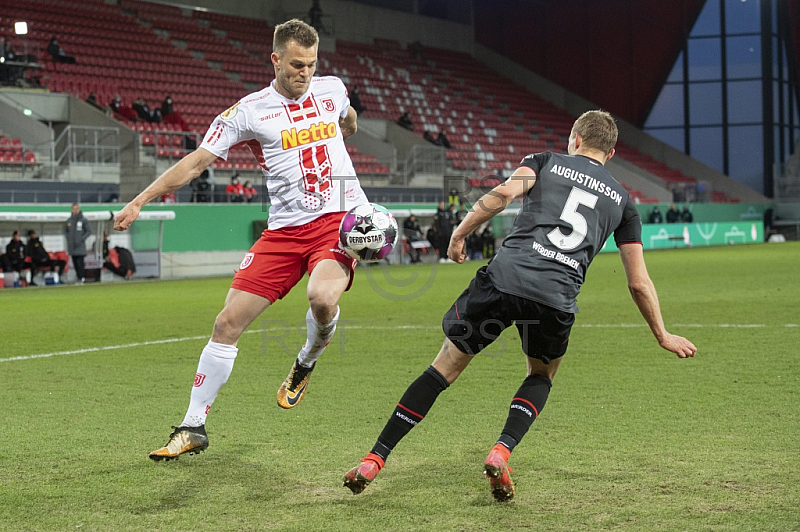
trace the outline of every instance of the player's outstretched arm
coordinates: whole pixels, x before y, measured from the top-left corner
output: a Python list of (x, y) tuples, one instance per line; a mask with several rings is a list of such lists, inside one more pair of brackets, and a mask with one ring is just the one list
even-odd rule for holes
[(216, 160), (217, 156), (203, 148), (199, 148), (186, 156), (166, 171), (120, 211), (115, 215), (114, 230), (123, 231), (128, 229), (138, 217), (142, 207), (154, 199), (158, 198), (165, 194), (172, 192), (180, 188), (198, 176), (211, 164)]
[(536, 180), (536, 173), (530, 168), (523, 166), (518, 168), (507, 180), (484, 195), (476, 202), (472, 209), (452, 233), (448, 251), (449, 259), (462, 264), (466, 258), (465, 245), (466, 237), (483, 224), (501, 212), (517, 197), (528, 191), (534, 184)]
[(347, 114), (344, 118), (340, 118), (339, 122), (340, 128), (342, 132), (343, 138), (346, 139), (351, 136), (357, 132), (357, 113), (351, 105), (348, 109)]
[(676, 354), (680, 358), (693, 357), (697, 350), (693, 343), (683, 337), (671, 334), (665, 328), (655, 287), (647, 271), (643, 255), (642, 245), (638, 243), (619, 245), (619, 251), (626, 275), (629, 289), (633, 299), (661, 347)]

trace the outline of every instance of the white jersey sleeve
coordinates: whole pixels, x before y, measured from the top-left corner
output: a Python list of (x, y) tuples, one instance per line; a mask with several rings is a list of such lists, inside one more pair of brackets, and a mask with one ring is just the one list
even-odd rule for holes
[(217, 116), (205, 136), (201, 146), (218, 157), (227, 160), (230, 148), (239, 143), (255, 139), (255, 134), (248, 113), (240, 112), (241, 100)]

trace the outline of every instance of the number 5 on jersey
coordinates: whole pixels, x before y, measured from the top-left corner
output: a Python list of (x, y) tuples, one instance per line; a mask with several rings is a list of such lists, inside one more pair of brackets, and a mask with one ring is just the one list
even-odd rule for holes
[(572, 226), (572, 232), (567, 237), (558, 227), (546, 235), (552, 244), (563, 251), (569, 251), (578, 247), (586, 237), (588, 226), (586, 219), (577, 210), (579, 205), (583, 205), (593, 210), (598, 200), (598, 196), (573, 186), (572, 189), (561, 214), (560, 219), (564, 221)]

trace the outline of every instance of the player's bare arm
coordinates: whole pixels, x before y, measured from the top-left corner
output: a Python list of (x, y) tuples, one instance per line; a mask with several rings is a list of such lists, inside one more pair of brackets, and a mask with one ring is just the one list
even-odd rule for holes
[(683, 337), (671, 334), (665, 328), (655, 287), (647, 271), (643, 255), (643, 247), (638, 243), (619, 245), (619, 252), (625, 271), (629, 289), (633, 299), (652, 332), (662, 348), (674, 353), (680, 358), (693, 357), (697, 350), (693, 343)]
[(114, 230), (123, 231), (128, 229), (138, 217), (142, 207), (154, 199), (178, 189), (185, 185), (198, 176), (211, 164), (216, 160), (217, 156), (202, 148), (198, 148), (197, 150), (189, 154), (166, 171), (120, 211), (115, 215)]
[(353, 107), (350, 106), (345, 117), (339, 119), (339, 125), (342, 132), (343, 138), (346, 139), (351, 136), (357, 132), (357, 114)]
[(483, 224), (501, 212), (517, 197), (527, 192), (534, 184), (536, 180), (536, 173), (531, 169), (522, 165), (507, 180), (487, 193), (479, 199), (464, 219), (457, 227), (452, 234), (448, 250), (448, 257), (456, 262), (463, 263), (466, 258), (465, 245), (465, 238)]

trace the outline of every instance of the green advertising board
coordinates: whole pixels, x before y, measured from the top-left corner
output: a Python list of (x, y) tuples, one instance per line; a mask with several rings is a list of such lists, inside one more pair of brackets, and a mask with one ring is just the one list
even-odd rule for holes
[[(764, 242), (764, 229), (762, 221), (745, 221), (741, 222), (714, 222), (704, 223), (646, 224), (642, 225), (642, 243), (645, 250), (680, 248), (698, 246), (731, 245), (759, 243)], [(607, 241), (601, 251), (617, 251), (613, 235)]]

